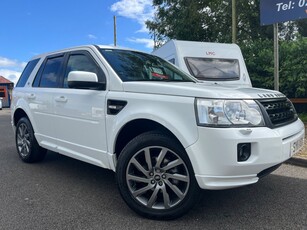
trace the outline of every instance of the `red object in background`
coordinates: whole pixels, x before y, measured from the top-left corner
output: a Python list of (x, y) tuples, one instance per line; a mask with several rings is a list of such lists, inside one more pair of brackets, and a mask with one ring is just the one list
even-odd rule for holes
[(8, 105), (8, 94), (7, 87), (5, 86), (0, 86), (0, 98), (2, 98), (2, 106), (5, 107)]
[(14, 83), (10, 81), (2, 76), (0, 76), (0, 96), (2, 99), (2, 106), (5, 107), (10, 107), (10, 95), (12, 90), (14, 86)]
[(163, 79), (168, 79), (168, 76), (163, 75), (153, 72), (151, 73), (153, 77)]
[(0, 86), (0, 97), (3, 97), (1, 98), (5, 97), (6, 93), (6, 87), (2, 86)]

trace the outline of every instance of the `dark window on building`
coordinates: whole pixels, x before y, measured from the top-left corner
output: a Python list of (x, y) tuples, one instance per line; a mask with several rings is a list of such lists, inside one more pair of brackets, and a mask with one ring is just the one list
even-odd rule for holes
[(36, 59), (34, 60), (33, 60), (29, 62), (28, 63), (22, 73), (20, 77), (18, 83), (17, 81), (16, 87), (24, 87), (31, 73), (37, 64), (40, 59)]
[(58, 87), (58, 84), (62, 68), (61, 69), (63, 61), (64, 57), (65, 56), (58, 56), (56, 57), (48, 58), (46, 62), (43, 70), (41, 76), (39, 87), (43, 87), (54, 88)]
[(95, 73), (97, 75), (99, 83), (100, 82), (105, 82), (105, 76), (102, 71), (101, 69), (92, 58), (84, 54), (71, 54), (69, 58), (67, 63), (67, 67), (65, 73), (63, 86), (64, 88), (68, 88), (67, 77), (68, 79), (68, 74), (72, 71), (82, 71)]

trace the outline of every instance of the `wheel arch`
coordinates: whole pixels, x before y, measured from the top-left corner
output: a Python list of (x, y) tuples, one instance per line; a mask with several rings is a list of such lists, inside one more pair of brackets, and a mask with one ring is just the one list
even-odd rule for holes
[(23, 109), (19, 108), (15, 110), (13, 117), (13, 124), (16, 128), (16, 126), (19, 120), (23, 117), (25, 117), (31, 122), (28, 115)]
[(179, 144), (183, 147), (180, 141), (179, 140), (169, 129), (157, 122), (149, 119), (137, 119), (130, 121), (123, 126), (117, 135), (114, 147), (114, 154), (116, 154), (116, 156), (117, 160), (123, 148), (135, 137), (143, 133), (154, 130), (159, 131), (168, 135), (172, 137), (177, 140)]

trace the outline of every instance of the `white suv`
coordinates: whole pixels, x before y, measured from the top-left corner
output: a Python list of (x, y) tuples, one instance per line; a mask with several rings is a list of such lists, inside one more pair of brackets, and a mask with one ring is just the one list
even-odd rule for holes
[(11, 116), (15, 134), (18, 154), (24, 162), (35, 162), (43, 159), (48, 149), (116, 172), (119, 191), (128, 206), (138, 213), (149, 218), (168, 219), (179, 217), (188, 211), (197, 200), (199, 189), (226, 189), (256, 183), (260, 177), (269, 173), (275, 169), (299, 150), (303, 143), (304, 131), (303, 123), (299, 120), (292, 104), (284, 95), (278, 92), (248, 87), (224, 86), (210, 82), (201, 82), (160, 58), (140, 52), (103, 46), (84, 46), (37, 56), (30, 60), (13, 92), (12, 112)]

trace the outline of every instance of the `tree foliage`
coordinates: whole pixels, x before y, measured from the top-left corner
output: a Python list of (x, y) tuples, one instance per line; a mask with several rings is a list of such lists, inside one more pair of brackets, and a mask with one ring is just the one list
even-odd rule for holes
[(307, 97), (307, 38), (303, 38), (293, 41), (285, 41), (281, 42), (280, 47), (280, 57), (281, 55), (280, 62), (280, 83), (281, 91), (285, 93), (289, 97), (296, 98), (303, 97)]
[(242, 52), (244, 56), (246, 65), (251, 79), (254, 87), (273, 89), (274, 87), (274, 77), (273, 79), (274, 73), (274, 55), (272, 47), (273, 47), (273, 41), (268, 39), (262, 40), (257, 40), (253, 42), (248, 45), (241, 46)]
[[(147, 21), (146, 25), (155, 41), (157, 46), (159, 46), (169, 39), (212, 42), (231, 43), (231, 6), (232, 0), (153, 0), (153, 5), (156, 9), (155, 18), (151, 21)], [(273, 89), (274, 62), (273, 45), (273, 26), (260, 26), (260, 0), (236, 0), (237, 22), (237, 43), (241, 47), (253, 85), (257, 87)], [(280, 43), (280, 90), (289, 97), (307, 97), (307, 55), (306, 38), (301, 38), (307, 35), (307, 19), (295, 21), (296, 22), (279, 23), (280, 39), (282, 40)]]
[[(300, 38), (293, 41), (280, 41), (280, 91), (290, 98), (294, 98), (307, 97), (307, 55), (306, 53), (307, 49), (307, 38)], [(245, 59), (246, 64), (254, 87), (273, 89), (274, 87), (274, 64), (273, 41), (268, 39), (258, 40), (253, 42), (248, 46), (241, 46)]]
[[(166, 38), (196, 41), (219, 42), (231, 42), (231, 6), (232, 0), (226, 0), (222, 1), (214, 0), (153, 0), (153, 6), (156, 7), (156, 11), (155, 18), (151, 21), (146, 22), (148, 28), (155, 39), (159, 42)], [(237, 0), (237, 8), (238, 16), (237, 20), (238, 26), (238, 41), (241, 42), (252, 39), (263, 37), (273, 38), (272, 26), (260, 26), (259, 19), (259, 0)], [(245, 13), (238, 13), (240, 12), (247, 12)]]

